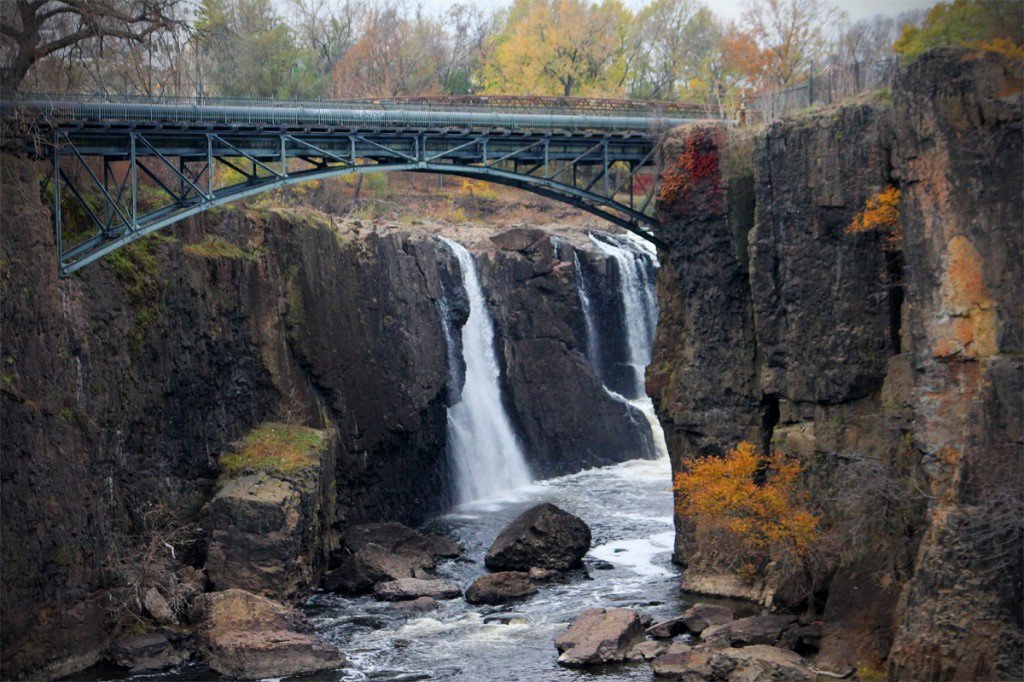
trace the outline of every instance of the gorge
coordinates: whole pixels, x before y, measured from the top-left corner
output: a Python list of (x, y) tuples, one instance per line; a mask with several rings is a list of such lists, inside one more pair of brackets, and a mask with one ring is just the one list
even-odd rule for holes
[[(789, 615), (792, 648), (826, 673), (901, 679), (1014, 679), (1022, 674), (1020, 471), (1024, 451), (1022, 381), (1021, 83), (1014, 63), (994, 53), (947, 49), (905, 65), (892, 92), (747, 129), (703, 123), (667, 132), (659, 208), (661, 253), (609, 227), (384, 224), (256, 200), (200, 214), (61, 280), (50, 266), (54, 246), (36, 167), (22, 159), (3, 156), (4, 224), (0, 240), (3, 347), (2, 574), (4, 679), (124, 678), (116, 641), (156, 633), (179, 651), (163, 679), (211, 676), (208, 634), (190, 620), (189, 603), (213, 613), (216, 597), (238, 590), (302, 607), (316, 635), (347, 656), (333, 679), (578, 679), (588, 673), (558, 666), (552, 640), (587, 608), (639, 609), (657, 622), (678, 616), (693, 601), (713, 601), (744, 617), (769, 609)], [(821, 519), (821, 558), (796, 579), (775, 565), (755, 576), (723, 570), (707, 553), (693, 520), (674, 511), (673, 478), (700, 456), (725, 454), (743, 441), (798, 459), (807, 502)], [(404, 613), (368, 594), (384, 579), (364, 556), (375, 543), (395, 557), (426, 541), (430, 555), (405, 578), (439, 577), (463, 589), (483, 571), (484, 553), (500, 529), (529, 505), (551, 501), (587, 521), (594, 538), (581, 566), (542, 580), (528, 599), (495, 608), (442, 599), (432, 612)], [(901, 189), (902, 244), (846, 229), (871, 198), (889, 186)], [(617, 663), (598, 671), (614, 678), (651, 679), (647, 663)]]

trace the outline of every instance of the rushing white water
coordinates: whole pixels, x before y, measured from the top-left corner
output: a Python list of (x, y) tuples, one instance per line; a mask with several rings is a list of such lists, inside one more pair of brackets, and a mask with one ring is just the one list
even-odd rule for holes
[[(447, 429), (449, 453), (455, 474), (455, 492), (459, 503), (499, 496), (513, 489), (529, 484), (531, 477), (523, 452), (501, 398), (498, 361), (495, 353), (493, 322), (488, 312), (473, 257), (463, 246), (451, 240), (444, 239), (458, 260), (469, 303), (469, 316), (461, 332), (465, 374), (460, 400), (448, 409)], [(458, 362), (451, 363), (453, 384), (458, 385)], [(450, 357), (453, 346), (450, 325), (446, 322)]]
[(634, 378), (632, 395), (628, 395), (629, 400), (646, 397), (644, 372), (651, 359), (651, 352), (658, 313), (653, 277), (654, 259), (647, 249), (627, 240), (613, 242), (590, 235), (592, 242), (606, 255), (615, 260), (621, 283), (620, 290), (625, 318), (626, 340), (629, 353), (628, 362), (633, 370)]
[(598, 377), (602, 376), (598, 331), (596, 327), (594, 310), (590, 295), (590, 286), (587, 275), (579, 259), (577, 251), (573, 248), (573, 254), (575, 279), (585, 323), (587, 350), (587, 356)]

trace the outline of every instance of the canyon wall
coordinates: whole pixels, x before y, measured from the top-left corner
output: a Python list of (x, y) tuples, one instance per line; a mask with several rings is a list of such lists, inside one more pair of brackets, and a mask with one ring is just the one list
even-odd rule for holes
[[(742, 439), (800, 458), (811, 503), (827, 532), (826, 561), (817, 570), (808, 599), (767, 578), (756, 582), (704, 569), (689, 519), (677, 518), (676, 560), (688, 566), (683, 586), (707, 592), (742, 594), (778, 605), (810, 608), (823, 622), (821, 665), (854, 665), (902, 679), (1018, 678), (1022, 673), (1021, 594), (1022, 339), (1021, 86), (1018, 67), (996, 54), (940, 49), (904, 67), (893, 92), (771, 124), (754, 134), (712, 126), (675, 130), (667, 141), (661, 202), (662, 238), (669, 244), (658, 283), (663, 315), (647, 380), (678, 472), (695, 456), (724, 453)], [(866, 201), (891, 184), (901, 190), (902, 244), (876, 233), (847, 234), (847, 228)]]
[[(49, 678), (74, 672), (94, 663), (116, 630), (113, 622), (135, 577), (124, 573), (138, 553), (173, 537), (179, 568), (209, 566), (208, 580), (218, 590), (241, 579), (239, 557), (251, 551), (270, 563), (255, 589), (279, 598), (300, 598), (316, 587), (340, 535), (350, 523), (385, 520), (417, 523), (449, 506), (452, 497), (446, 447), (448, 365), (440, 300), (466, 313), (460, 271), (450, 251), (431, 235), (346, 223), (301, 208), (217, 209), (116, 252), (65, 280), (56, 277), (53, 236), (33, 163), (3, 157), (2, 302), (2, 541), (3, 677)], [(644, 437), (622, 408), (605, 394), (573, 336), (580, 312), (572, 272), (556, 258), (549, 239), (524, 252), (490, 246), (482, 268), (499, 327), (509, 402), (514, 404), (536, 473), (564, 472), (633, 457)], [(268, 431), (278, 433), (274, 447), (288, 448), (310, 438), (320, 443), (314, 457), (289, 471), (260, 472), (226, 465), (238, 442)], [(256, 528), (237, 535), (239, 514), (258, 513), (249, 504), (284, 510), (269, 534)], [(547, 389), (554, 384), (564, 402), (554, 410)], [(608, 418), (600, 429), (585, 428), (594, 413)]]

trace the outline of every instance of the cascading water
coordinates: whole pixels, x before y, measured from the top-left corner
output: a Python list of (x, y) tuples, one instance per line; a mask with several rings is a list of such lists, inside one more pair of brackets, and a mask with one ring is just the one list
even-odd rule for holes
[[(651, 352), (658, 315), (658, 310), (654, 284), (654, 274), (657, 268), (656, 254), (647, 242), (629, 237), (619, 238), (609, 235), (599, 238), (591, 234), (590, 239), (599, 250), (614, 261), (619, 275), (619, 288), (624, 318), (624, 328), (628, 355), (626, 359), (632, 370), (632, 395), (624, 395), (605, 387), (611, 395), (631, 405), (641, 412), (650, 425), (657, 456), (667, 457), (668, 453), (664, 433), (645, 388), (645, 371), (651, 360)], [(586, 273), (582, 267), (578, 256), (574, 249), (574, 263), (576, 270), (576, 281), (586, 326), (588, 356), (598, 376), (602, 376), (600, 359), (597, 347), (597, 323)]]
[(623, 308), (628, 356), (627, 360), (633, 371), (632, 394), (625, 397), (633, 399), (646, 397), (644, 372), (651, 359), (651, 351), (658, 314), (653, 273), (656, 267), (654, 256), (647, 248), (624, 239), (612, 242), (610, 237), (600, 238), (590, 235), (591, 240), (600, 251), (615, 261), (620, 280), (619, 290)]
[[(455, 490), (458, 503), (494, 497), (531, 483), (531, 477), (522, 449), (501, 399), (498, 363), (494, 347), (494, 330), (472, 256), (461, 244), (442, 238), (457, 258), (469, 302), (469, 316), (461, 332), (462, 349), (465, 362), (465, 375), (460, 400), (448, 408), (447, 425), (449, 454), (455, 474)], [(446, 316), (444, 322), (452, 384), (459, 386), (459, 364), (453, 356), (454, 342), (452, 326)]]

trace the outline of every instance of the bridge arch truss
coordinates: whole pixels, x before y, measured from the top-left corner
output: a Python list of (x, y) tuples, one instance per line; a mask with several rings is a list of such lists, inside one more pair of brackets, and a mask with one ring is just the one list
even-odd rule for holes
[[(131, 125), (130, 129), (95, 124), (53, 127), (48, 150), (37, 144), (36, 154), (49, 157), (60, 273), (66, 275), (141, 237), (211, 208), (291, 184), (349, 174), (398, 171), (451, 174), (511, 186), (576, 206), (662, 246), (654, 234), (653, 199), (655, 195), (658, 145), (651, 133), (631, 131), (478, 129), (454, 127), (434, 129), (387, 128), (341, 129), (320, 126), (240, 125), (205, 126)], [(79, 203), (90, 229), (72, 242), (63, 228), (62, 204), (69, 198)], [(163, 202), (153, 206), (154, 187)]]

